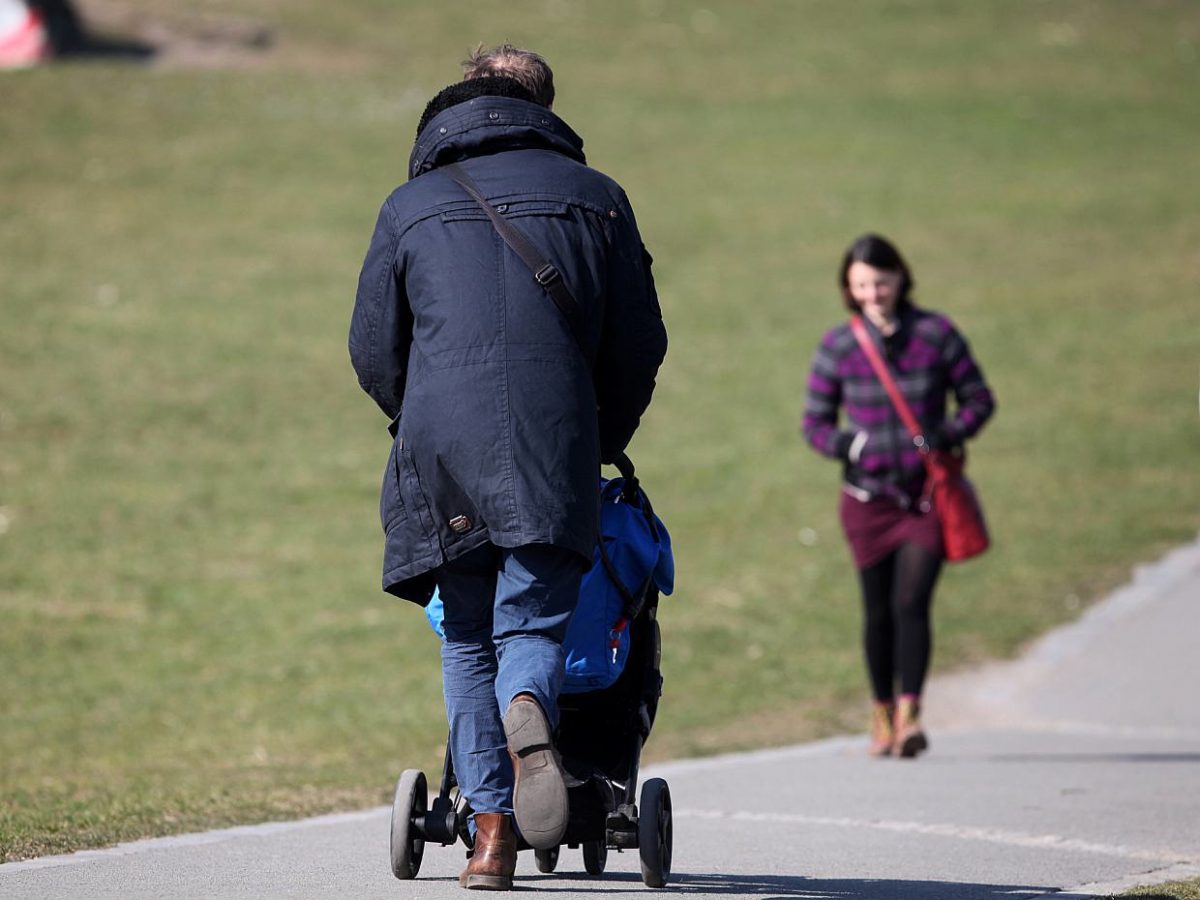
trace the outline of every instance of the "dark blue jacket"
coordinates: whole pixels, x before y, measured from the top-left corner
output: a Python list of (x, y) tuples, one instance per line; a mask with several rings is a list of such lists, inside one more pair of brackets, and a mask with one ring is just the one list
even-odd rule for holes
[[(588, 566), (598, 530), (598, 467), (624, 450), (649, 402), (667, 342), (646, 254), (627, 198), (616, 182), (585, 165), (581, 140), (563, 121), (539, 105), (511, 98), (483, 97), (448, 108), (431, 120), (418, 137), (410, 162), (409, 180), (385, 200), (361, 273), (349, 339), (350, 355), (361, 385), (392, 421), (394, 441), (383, 479), (380, 508), (385, 537), (383, 589), (424, 605), (432, 589), (431, 570), (489, 541), (506, 548), (543, 542), (574, 550)], [(457, 160), (482, 191), (558, 268), (580, 307), (581, 348), (560, 311), (472, 199), (438, 167)]]

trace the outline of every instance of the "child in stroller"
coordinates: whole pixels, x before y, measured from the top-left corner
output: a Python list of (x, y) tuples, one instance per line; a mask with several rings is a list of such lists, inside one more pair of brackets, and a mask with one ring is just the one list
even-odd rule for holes
[[(617, 462), (621, 477), (601, 481), (601, 532), (591, 569), (583, 578), (579, 602), (564, 644), (567, 676), (559, 699), (560, 721), (556, 741), (568, 779), (569, 819), (562, 843), (571, 848), (581, 847), (585, 870), (594, 876), (604, 873), (609, 849), (638, 849), (644, 884), (662, 887), (669, 879), (672, 848), (671, 800), (667, 783), (657, 777), (644, 783), (638, 803), (637, 788), (641, 750), (652, 729), (662, 685), (657, 607), (660, 593), (669, 594), (673, 588), (674, 568), (669, 536), (640, 486), (631, 462), (623, 455)], [(407, 769), (397, 783), (391, 822), (391, 861), (393, 874), (402, 880), (417, 877), (427, 841), (449, 846), (461, 839), (471, 849), (470, 806), (458, 791), (451, 755), (447, 748), (439, 791), (429, 804), (424, 772)], [(558, 864), (561, 846), (534, 852), (539, 872), (552, 872)], [(440, 633), (441, 607), (437, 597), (426, 610), (432, 625)]]

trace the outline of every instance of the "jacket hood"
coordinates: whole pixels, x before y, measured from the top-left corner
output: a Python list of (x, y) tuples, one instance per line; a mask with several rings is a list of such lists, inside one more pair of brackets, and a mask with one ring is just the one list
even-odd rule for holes
[(583, 141), (566, 123), (549, 110), (535, 103), (508, 97), (483, 96), (449, 107), (430, 120), (418, 136), (409, 161), (409, 179), (445, 164), (474, 156), (514, 149), (546, 149), (559, 152), (585, 164)]

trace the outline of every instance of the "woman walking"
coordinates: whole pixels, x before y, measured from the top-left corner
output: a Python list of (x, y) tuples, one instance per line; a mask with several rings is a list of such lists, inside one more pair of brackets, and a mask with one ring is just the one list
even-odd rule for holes
[[(818, 453), (843, 462), (843, 482), (839, 513), (861, 585), (864, 611), (863, 645), (874, 699), (869, 752), (874, 756), (915, 756), (929, 745), (920, 723), (921, 694), (929, 663), (932, 640), (930, 611), (934, 589), (944, 556), (940, 525), (925, 496), (926, 476), (921, 450), (895, 409), (848, 323), (828, 331), (819, 345), (809, 378), (803, 422), (804, 437)], [(917, 307), (911, 298), (913, 278), (899, 251), (883, 237), (871, 234), (858, 238), (845, 253), (838, 276), (843, 299), (852, 316), (859, 316), (922, 427), (926, 449), (956, 451), (983, 426), (994, 411), (994, 399), (963, 337), (946, 316)], [(956, 404), (953, 416), (947, 413), (946, 397), (952, 391)], [(839, 425), (839, 410), (845, 410), (845, 425)]]

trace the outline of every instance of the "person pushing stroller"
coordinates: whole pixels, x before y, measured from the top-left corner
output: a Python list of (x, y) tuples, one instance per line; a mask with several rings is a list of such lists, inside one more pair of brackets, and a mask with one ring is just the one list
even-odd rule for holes
[[(567, 825), (567, 792), (553, 738), (563, 673), (562, 644), (596, 540), (598, 524), (597, 473), (625, 449), (650, 401), (667, 343), (647, 254), (627, 198), (617, 183), (585, 165), (581, 139), (552, 111), (554, 75), (540, 55), (507, 45), (471, 54), (463, 79), (432, 98), (421, 119), (406, 182), (385, 200), (361, 271), (348, 345), (359, 383), (391, 420), (392, 446), (382, 484), (380, 510), (385, 536), (383, 588), (425, 606), (436, 586), (444, 605), (443, 685), (450, 728), (450, 750), (460, 789), (474, 810), (475, 850), (459, 881), (467, 889), (510, 889), (516, 861), (516, 833), (534, 848), (556, 847)], [(547, 263), (535, 271), (488, 219), (495, 212), (512, 223)]]

